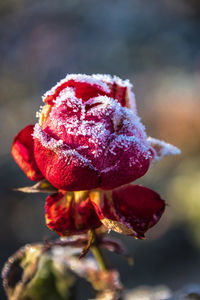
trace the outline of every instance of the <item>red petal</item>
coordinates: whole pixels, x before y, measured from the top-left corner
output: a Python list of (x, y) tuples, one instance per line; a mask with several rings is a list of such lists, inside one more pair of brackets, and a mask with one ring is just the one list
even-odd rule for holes
[[(60, 235), (63, 236), (75, 234), (79, 234), (88, 230), (94, 228), (98, 227), (102, 225), (90, 201), (89, 196), (87, 192), (68, 192), (59, 190), (59, 192), (54, 194), (47, 197), (46, 202), (45, 211), (46, 209), (46, 220), (47, 226), (51, 229), (55, 231)], [(77, 197), (79, 198), (77, 202)]]
[[(91, 165), (89, 161), (85, 160), (77, 151), (63, 148), (52, 150), (47, 147), (43, 146), (39, 139), (35, 138), (35, 155), (36, 161), (42, 172), (47, 180), (54, 186), (59, 189), (71, 191), (75, 191), (86, 190), (95, 188), (99, 186), (99, 177), (98, 173), (95, 168)], [(43, 133), (50, 142), (57, 142), (55, 140), (44, 132)]]
[(148, 188), (137, 185), (127, 185), (113, 191), (112, 195), (113, 199), (113, 204), (119, 221), (136, 232), (136, 236), (140, 238), (144, 237), (144, 233), (151, 227), (155, 225), (159, 220), (163, 213), (165, 208), (165, 201), (160, 198), (159, 194)]
[(126, 148), (122, 147), (120, 143), (119, 144), (115, 141), (111, 142), (108, 149), (111, 149), (111, 151), (107, 151), (104, 156), (104, 163), (103, 170), (101, 174), (101, 189), (108, 190), (113, 189), (117, 187), (131, 182), (144, 175), (147, 171), (149, 167), (149, 163), (150, 163), (148, 151), (145, 152), (141, 150), (141, 144), (134, 142), (129, 142)]
[(111, 90), (110, 94), (109, 96), (113, 98), (118, 100), (120, 104), (124, 107), (129, 107), (130, 109), (129, 103), (127, 87), (125, 86), (126, 87), (122, 86), (124, 87), (118, 85), (114, 82), (113, 84), (108, 84)]
[(16, 135), (13, 141), (11, 152), (13, 157), (17, 163), (29, 178), (32, 180), (38, 181), (44, 178), (35, 161), (34, 154), (34, 141), (32, 136), (34, 125), (28, 125)]
[(131, 235), (142, 239), (144, 236), (144, 234), (147, 230), (158, 222), (164, 211), (165, 207), (165, 203), (156, 192), (148, 188), (136, 185), (127, 185), (120, 188), (116, 189), (111, 192), (107, 192), (93, 191), (90, 194), (91, 200), (98, 215), (101, 221), (106, 227), (119, 233), (127, 235)]
[(107, 95), (109, 94), (104, 91), (103, 91), (101, 87), (96, 84), (93, 84), (93, 85), (86, 82), (74, 81), (76, 80), (71, 79), (57, 87), (53, 95), (50, 95), (46, 97), (45, 102), (51, 105), (53, 105), (53, 100), (55, 100), (58, 95), (59, 95), (61, 91), (67, 87), (71, 87), (75, 89), (75, 95), (77, 98), (81, 98), (84, 102), (91, 98), (101, 95)]
[(135, 98), (130, 86), (126, 85), (122, 86), (115, 82), (111, 83), (109, 81), (99, 80), (103, 82), (104, 82), (108, 85), (110, 89), (109, 93), (105, 92), (99, 85), (86, 82), (79, 81), (78, 79), (74, 80), (75, 79), (70, 79), (65, 82), (60, 84), (55, 90), (55, 92), (51, 95), (47, 96), (44, 101), (45, 102), (51, 105), (53, 105), (53, 100), (55, 100), (62, 90), (63, 90), (68, 87), (71, 87), (75, 89), (75, 95), (77, 98), (81, 98), (84, 102), (88, 100), (89, 99), (96, 97), (100, 95), (108, 96), (118, 100), (120, 104), (124, 107), (126, 107), (131, 108), (135, 110)]

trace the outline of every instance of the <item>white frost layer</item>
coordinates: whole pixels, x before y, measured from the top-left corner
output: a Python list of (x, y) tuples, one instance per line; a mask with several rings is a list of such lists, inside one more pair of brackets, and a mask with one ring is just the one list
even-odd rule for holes
[[(121, 122), (123, 123), (123, 128), (127, 127), (127, 130), (133, 130), (132, 128), (133, 124), (135, 128), (139, 129), (140, 133), (142, 133), (144, 138), (148, 138), (146, 137), (145, 126), (142, 124), (140, 119), (135, 112), (126, 107), (122, 107), (118, 100), (111, 98), (107, 96), (99, 96), (94, 98), (87, 101), (86, 104), (88, 104), (93, 105), (91, 104), (99, 103), (99, 105), (94, 107), (90, 112), (91, 115), (95, 115), (108, 116), (112, 119), (113, 124), (116, 131)], [(132, 133), (135, 134), (135, 132)]]
[(141, 153), (148, 154), (149, 157), (148, 149), (149, 151), (149, 148), (147, 144), (143, 144), (141, 141), (141, 139), (135, 136), (131, 136), (119, 135), (118, 134), (112, 143), (112, 147), (109, 149), (112, 150), (117, 147), (118, 148), (123, 148), (124, 151), (126, 151), (131, 148), (130, 147), (134, 145), (138, 147), (140, 152)]
[[(62, 136), (73, 136), (77, 144), (76, 150), (72, 149), (60, 140), (55, 140), (43, 131), (39, 124), (35, 124), (34, 137), (40, 140), (43, 146), (56, 152), (60, 152), (67, 160), (70, 156), (78, 161), (93, 167), (91, 161), (77, 152), (88, 148), (88, 153), (93, 155), (94, 158), (99, 158), (109, 152), (116, 155), (120, 147), (125, 152), (129, 150), (133, 147), (137, 149), (134, 156), (137, 161), (137, 152), (148, 159), (151, 155), (144, 126), (141, 121), (136, 112), (126, 107), (122, 107), (118, 100), (112, 98), (107, 96), (99, 96), (92, 98), (85, 102), (75, 96), (75, 92), (73, 88), (65, 87), (56, 98), (48, 116), (48, 125), (54, 132), (54, 130)], [(115, 82), (121, 86), (132, 87), (129, 81), (123, 81), (119, 78), (106, 75), (94, 75), (95, 80), (105, 81), (109, 83)], [(106, 168), (101, 172), (107, 172), (113, 168), (117, 169), (119, 156), (113, 163), (115, 164)], [(88, 144), (83, 146), (81, 144), (82, 138), (84, 144), (88, 139)], [(132, 161), (130, 156), (130, 166), (137, 162)]]
[(115, 74), (112, 78), (112, 76), (108, 74), (92, 74), (91, 76), (95, 79), (101, 81), (103, 81), (110, 84), (116, 83), (118, 85), (122, 87), (132, 88), (133, 86), (128, 79), (124, 80), (123, 80), (117, 76)]
[(42, 129), (38, 123), (36, 123), (34, 128), (33, 137), (38, 139), (44, 147), (50, 150), (55, 151), (59, 149), (63, 144), (63, 141), (61, 140), (56, 140), (45, 133)]
[(156, 153), (156, 158), (155, 156), (154, 160), (159, 160), (165, 156), (174, 155), (176, 155), (181, 154), (181, 150), (178, 148), (172, 145), (161, 140), (150, 137), (149, 136), (147, 140), (149, 144), (152, 147)]
[[(70, 135), (77, 136), (84, 136), (89, 138), (88, 142), (93, 144), (92, 151), (94, 157), (98, 157), (102, 155), (104, 150), (108, 145), (108, 140), (113, 137), (109, 130), (107, 130), (106, 125), (108, 118), (112, 121), (115, 131), (118, 132), (118, 137), (115, 144), (117, 147), (117, 140), (120, 147), (128, 148), (131, 143), (135, 141), (142, 152), (148, 152), (146, 140), (147, 138), (145, 128), (136, 113), (126, 107), (122, 107), (120, 103), (116, 100), (107, 96), (97, 96), (83, 103), (81, 99), (76, 98), (73, 88), (66, 87), (68, 88), (63, 89), (54, 101), (54, 105), (51, 110), (49, 117), (51, 118), (51, 122), (57, 129), (61, 133), (65, 127), (65, 132)], [(58, 107), (62, 105), (66, 105), (72, 109), (74, 113), (72, 117), (57, 118), (56, 112)], [(117, 129), (122, 125), (122, 130), (126, 132), (132, 133), (132, 136), (126, 136), (126, 134), (121, 134)], [(92, 116), (98, 117), (100, 121), (87, 120)], [(81, 112), (80, 118), (76, 117), (78, 112)], [(51, 147), (51, 144), (45, 143), (46, 147)], [(89, 105), (91, 108), (86, 110)], [(109, 152), (113, 152), (111, 148)]]

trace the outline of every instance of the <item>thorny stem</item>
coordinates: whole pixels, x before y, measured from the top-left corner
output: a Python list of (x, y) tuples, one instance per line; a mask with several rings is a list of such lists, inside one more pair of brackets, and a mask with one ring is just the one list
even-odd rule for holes
[(91, 252), (92, 250), (93, 255), (99, 264), (101, 270), (104, 271), (109, 269), (107, 265), (106, 261), (101, 248), (100, 249), (98, 237), (95, 231), (96, 230), (91, 230), (92, 238), (93, 238), (91, 248)]

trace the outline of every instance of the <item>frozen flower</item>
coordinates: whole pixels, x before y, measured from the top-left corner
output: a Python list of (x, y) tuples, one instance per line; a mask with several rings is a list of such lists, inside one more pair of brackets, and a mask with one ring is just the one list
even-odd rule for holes
[(137, 115), (134, 95), (132, 91), (132, 86), (128, 80), (124, 81), (115, 76), (103, 75), (72, 75), (67, 76), (48, 92), (44, 95), (43, 100), (45, 104), (38, 113), (39, 122), (34, 125), (27, 126), (15, 137), (12, 148), (12, 154), (16, 161), (29, 178), (33, 180), (45, 179), (58, 189), (58, 193), (48, 196), (46, 206), (46, 217), (48, 226), (62, 235), (67, 235), (101, 226), (101, 222), (109, 228), (127, 234), (142, 237), (147, 229), (157, 223), (163, 212), (165, 204), (158, 194), (147, 188), (130, 185), (118, 188), (131, 182), (145, 174), (153, 161), (166, 155), (180, 153), (177, 148), (162, 141), (147, 137), (145, 129)]

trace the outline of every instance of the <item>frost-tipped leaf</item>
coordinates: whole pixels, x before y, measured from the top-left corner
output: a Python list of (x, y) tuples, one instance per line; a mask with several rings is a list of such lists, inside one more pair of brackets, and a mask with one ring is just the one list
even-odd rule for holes
[(165, 142), (158, 139), (152, 138), (153, 137), (148, 137), (147, 141), (148, 141), (150, 146), (152, 147), (153, 161), (156, 161), (161, 159), (166, 156), (172, 155), (176, 155), (181, 154), (181, 150), (176, 147), (170, 144)]

